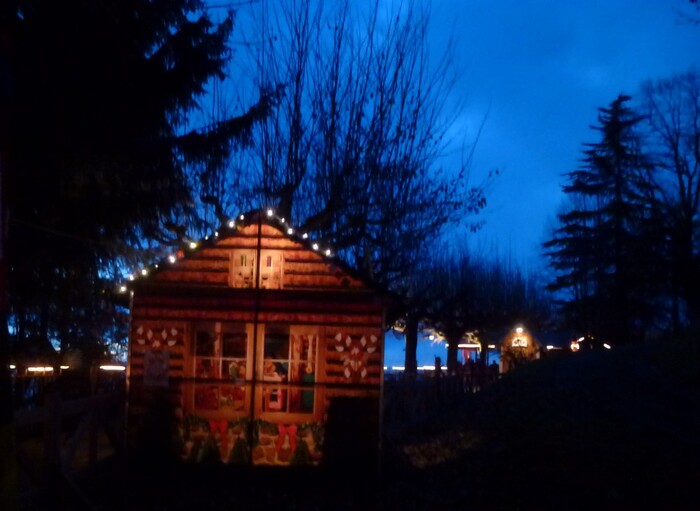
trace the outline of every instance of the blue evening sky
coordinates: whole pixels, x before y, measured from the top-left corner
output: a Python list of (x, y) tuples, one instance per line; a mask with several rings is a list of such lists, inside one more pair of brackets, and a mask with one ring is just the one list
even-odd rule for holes
[(668, 77), (700, 66), (700, 26), (689, 23), (680, 12), (693, 13), (688, 0), (530, 0), (444, 0), (433, 3), (434, 20), (438, 26), (454, 26), (457, 39), (457, 62), (461, 75), (459, 88), (466, 97), (468, 113), (461, 119), (466, 130), (473, 132), (485, 114), (487, 119), (476, 149), (472, 173), (475, 178), (494, 167), (501, 170), (499, 178), (489, 189), (484, 229), (473, 238), (473, 246), (489, 251), (498, 250), (529, 265), (537, 262), (540, 243), (546, 238), (561, 200), (562, 174), (577, 167), (582, 143), (596, 141), (597, 134), (589, 128), (597, 122), (597, 107), (607, 106), (621, 92), (634, 96), (643, 81)]
[[(491, 169), (498, 169), (500, 174), (487, 190), (488, 207), (480, 216), (486, 222), (480, 233), (468, 235), (471, 247), (487, 255), (496, 253), (509, 257), (530, 269), (541, 267), (540, 244), (547, 238), (562, 200), (562, 174), (576, 168), (583, 143), (597, 141), (597, 133), (589, 128), (597, 122), (597, 108), (606, 106), (621, 93), (635, 95), (644, 80), (665, 78), (700, 66), (700, 25), (690, 23), (681, 13), (699, 15), (687, 0), (434, 0), (432, 4), (432, 23), (431, 48), (437, 59), (451, 29), (456, 37), (455, 64), (459, 78), (450, 103), (467, 105), (452, 131), (457, 142), (473, 139), (485, 118), (485, 123), (477, 145), (472, 167), (472, 181), (478, 184)], [(387, 334), (387, 364), (402, 360), (403, 344)], [(419, 364), (434, 364), (435, 347), (419, 348)], [(239, 29), (245, 30), (246, 11), (261, 3), (239, 4)], [(383, 0), (382, 7), (388, 9), (403, 2), (396, 0)]]

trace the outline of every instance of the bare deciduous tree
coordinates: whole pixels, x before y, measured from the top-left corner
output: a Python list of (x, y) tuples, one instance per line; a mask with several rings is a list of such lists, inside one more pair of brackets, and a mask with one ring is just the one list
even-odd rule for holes
[(415, 262), (422, 245), (437, 237), (444, 226), (484, 207), (483, 189), (468, 183), (468, 165), (471, 158), (471, 145), (462, 159), (453, 164), (443, 158), (454, 139), (449, 132), (461, 110), (452, 104), (454, 81), (448, 48), (437, 62), (431, 61), (427, 44), (430, 18), (428, 11), (409, 1), (394, 12), (385, 11), (378, 1), (365, 11), (346, 1), (330, 5), (303, 0), (262, 3), (256, 14), (255, 42), (248, 45), (257, 67), (258, 86), (263, 90), (281, 90), (277, 112), (257, 129), (253, 138), (254, 151), (246, 169), (249, 179), (246, 195), (257, 197), (259, 205), (274, 206), (280, 214), (302, 228), (332, 243), (346, 260), (370, 274), (375, 280), (392, 285), (403, 279)]

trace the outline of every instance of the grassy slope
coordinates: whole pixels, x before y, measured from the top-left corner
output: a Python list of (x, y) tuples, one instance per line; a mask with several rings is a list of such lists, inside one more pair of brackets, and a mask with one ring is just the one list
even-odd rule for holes
[[(414, 473), (431, 491), (422, 493), (422, 503), (416, 502), (414, 508), (427, 507), (431, 502), (452, 508), (472, 505), (477, 509), (599, 509), (639, 506), (663, 509), (688, 508), (682, 503), (696, 501), (694, 493), (700, 482), (700, 347), (677, 344), (631, 347), (605, 352), (581, 353), (564, 358), (538, 361), (510, 374), (478, 396), (471, 414), (463, 415), (440, 433), (431, 435), (430, 441), (463, 439), (464, 450), (459, 458)], [(424, 457), (429, 458), (438, 449), (425, 450)]]
[(697, 504), (695, 492), (700, 483), (700, 348), (673, 344), (662, 346), (631, 347), (608, 352), (582, 353), (559, 359), (543, 360), (524, 366), (480, 393), (465, 408), (451, 409), (388, 443), (383, 479), (377, 480), (368, 474), (320, 474), (316, 472), (208, 470), (204, 467), (189, 467), (171, 473), (151, 472), (136, 476), (133, 470), (94, 475), (83, 487), (98, 509), (199, 510), (210, 509), (302, 510), (471, 509), (541, 510), (604, 509), (688, 509), (687, 501)]

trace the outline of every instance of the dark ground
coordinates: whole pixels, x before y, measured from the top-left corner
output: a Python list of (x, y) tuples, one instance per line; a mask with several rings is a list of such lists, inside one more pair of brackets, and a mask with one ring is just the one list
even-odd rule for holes
[[(376, 477), (369, 470), (324, 472), (318, 470), (292, 471), (286, 469), (236, 470), (184, 465), (170, 472), (158, 467), (128, 466), (117, 460), (108, 461), (75, 483), (93, 509), (111, 510), (216, 510), (253, 509), (257, 510), (430, 509), (578, 510), (601, 509), (695, 509), (700, 478), (700, 345), (680, 342), (663, 345), (627, 347), (611, 351), (582, 353), (534, 362), (513, 372), (457, 407), (400, 430), (385, 438), (381, 477)], [(65, 508), (77, 509), (82, 502), (70, 501)]]

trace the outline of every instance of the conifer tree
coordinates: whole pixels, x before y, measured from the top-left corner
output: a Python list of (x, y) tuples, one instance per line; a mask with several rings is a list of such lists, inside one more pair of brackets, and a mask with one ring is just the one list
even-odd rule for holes
[(32, 0), (11, 2), (2, 19), (2, 33), (13, 33), (13, 45), (2, 47), (3, 87), (6, 109), (2, 114), (7, 125), (1, 144), (9, 221), (8, 261), (10, 293), (10, 317), (16, 337), (68, 340), (101, 338), (102, 318), (111, 317), (105, 287), (110, 285), (110, 261), (150, 239), (163, 239), (164, 228), (177, 212), (189, 209), (193, 201), (185, 175), (187, 165), (227, 152), (236, 140), (243, 140), (254, 121), (263, 116), (268, 105), (263, 100), (244, 115), (198, 129), (195, 116), (211, 80), (222, 79), (231, 53), (227, 45), (233, 26), (233, 12), (215, 24), (200, 0), (111, 0), (79, 1)]
[(562, 311), (566, 319), (585, 333), (604, 337), (614, 342), (628, 342), (643, 334), (643, 325), (649, 313), (648, 278), (654, 244), (649, 242), (653, 219), (654, 189), (649, 178), (650, 169), (642, 152), (637, 129), (641, 119), (628, 105), (630, 96), (620, 95), (608, 107), (599, 109), (598, 124), (594, 129), (600, 133), (600, 141), (585, 145), (580, 167), (566, 174), (567, 183), (562, 188), (570, 199), (568, 210), (558, 215), (559, 225), (544, 246), (556, 276), (549, 289), (564, 293)]

